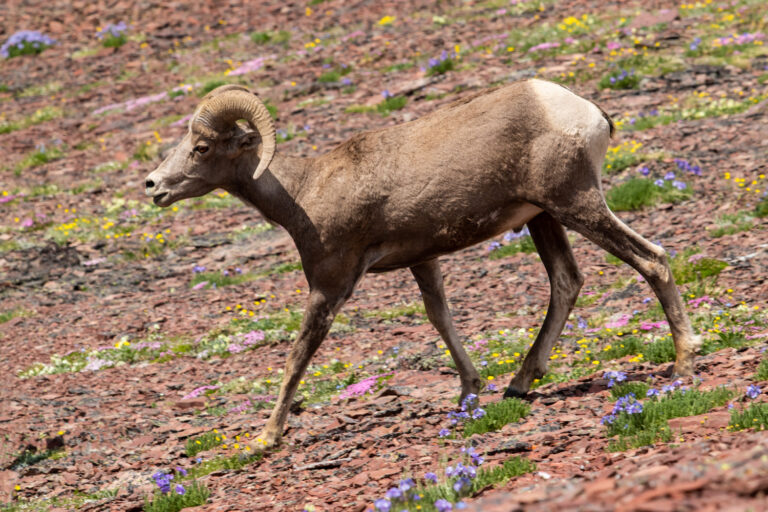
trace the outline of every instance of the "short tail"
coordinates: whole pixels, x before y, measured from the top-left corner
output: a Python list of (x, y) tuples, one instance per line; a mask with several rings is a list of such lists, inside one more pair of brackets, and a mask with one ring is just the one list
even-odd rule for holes
[(609, 137), (613, 139), (615, 132), (615, 125), (611, 118), (609, 114), (604, 111), (599, 105), (596, 105), (602, 114), (603, 117), (605, 118), (609, 125)]

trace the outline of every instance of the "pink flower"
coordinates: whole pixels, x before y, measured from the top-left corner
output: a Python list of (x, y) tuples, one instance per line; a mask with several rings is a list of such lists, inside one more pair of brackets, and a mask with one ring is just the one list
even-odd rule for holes
[(214, 390), (219, 388), (219, 386), (202, 386), (195, 389), (191, 392), (183, 397), (182, 400), (185, 400), (195, 398), (199, 396), (208, 390)]
[(364, 379), (357, 383), (349, 385), (340, 395), (338, 399), (345, 399), (357, 396), (362, 396), (367, 393), (374, 394), (374, 388), (379, 378), (394, 374), (391, 372), (388, 373), (374, 376)]

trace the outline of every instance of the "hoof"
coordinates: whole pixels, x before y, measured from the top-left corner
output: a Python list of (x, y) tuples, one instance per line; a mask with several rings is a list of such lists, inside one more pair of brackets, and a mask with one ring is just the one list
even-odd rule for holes
[(527, 395), (527, 391), (521, 391), (511, 386), (509, 386), (504, 393), (504, 398), (523, 398)]

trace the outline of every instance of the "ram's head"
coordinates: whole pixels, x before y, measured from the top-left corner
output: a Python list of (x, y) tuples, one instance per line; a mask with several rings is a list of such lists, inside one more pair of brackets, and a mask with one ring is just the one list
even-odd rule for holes
[[(276, 142), (274, 125), (267, 109), (257, 97), (242, 86), (226, 85), (214, 90), (204, 97), (190, 120), (188, 132), (157, 169), (148, 175), (145, 182), (147, 195), (152, 197), (156, 205), (165, 207), (181, 199), (200, 196), (234, 181), (235, 175), (244, 165), (251, 165), (254, 180), (259, 177), (269, 165), (275, 153)], [(244, 120), (250, 129), (245, 129), (237, 124), (237, 120)]]

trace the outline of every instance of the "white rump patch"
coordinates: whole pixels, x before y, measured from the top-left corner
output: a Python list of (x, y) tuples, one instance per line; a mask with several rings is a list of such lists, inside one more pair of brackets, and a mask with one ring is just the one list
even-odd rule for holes
[(533, 79), (528, 82), (535, 95), (538, 102), (545, 112), (551, 128), (559, 131), (565, 135), (578, 137), (584, 139), (587, 144), (589, 158), (593, 165), (601, 163), (607, 149), (609, 138), (609, 126), (598, 107), (563, 87), (551, 82)]

